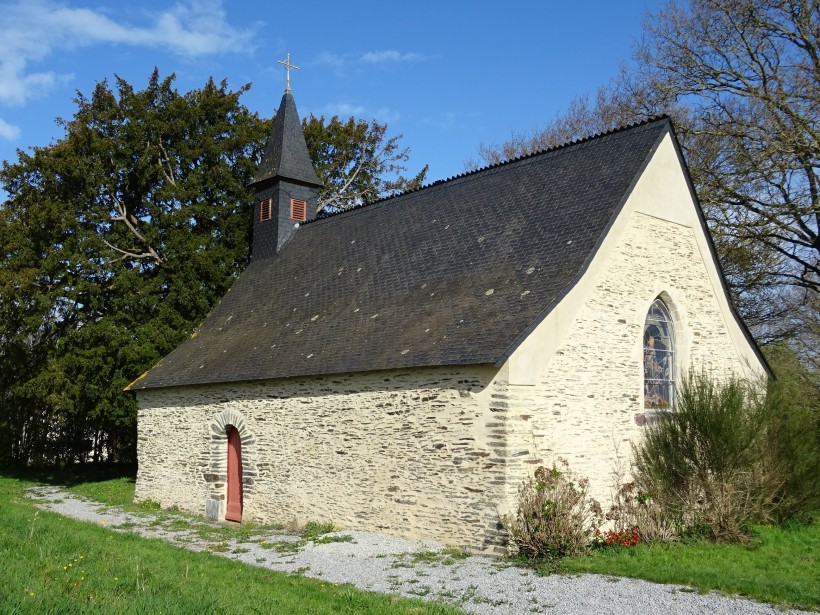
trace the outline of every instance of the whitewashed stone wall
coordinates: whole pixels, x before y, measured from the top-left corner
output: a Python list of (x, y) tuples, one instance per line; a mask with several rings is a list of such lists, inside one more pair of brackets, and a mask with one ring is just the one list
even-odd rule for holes
[(508, 367), (435, 368), (139, 391), (139, 468), (136, 497), (220, 519), (224, 518), (227, 442), (225, 427), (233, 424), (241, 433), (243, 457), (244, 519), (262, 522), (332, 521), (339, 528), (373, 530), (413, 538), (427, 538), (477, 551), (502, 552), (506, 541), (501, 518), (515, 511), (518, 488), (538, 465), (549, 465), (561, 457), (591, 481), (591, 495), (606, 505), (610, 499), (614, 468), (628, 461), (632, 441), (640, 436), (643, 414), (642, 336), (646, 313), (655, 297), (662, 296), (674, 315), (678, 372), (701, 367), (718, 374), (746, 374), (749, 368), (728, 336), (725, 320), (691, 228), (633, 211), (624, 232), (590, 282), (590, 288), (573, 319), (565, 325), (555, 354), (538, 367), (539, 378), (532, 386), (509, 381)]
[(509, 393), (531, 416), (528, 436), (535, 454), (549, 464), (561, 457), (567, 459), (573, 469), (590, 478), (592, 495), (604, 503), (610, 500), (614, 471), (629, 461), (632, 441), (640, 437), (645, 417), (643, 402), (643, 365), (642, 338), (646, 314), (655, 297), (662, 296), (674, 318), (677, 377), (682, 376), (689, 368), (702, 369), (718, 377), (734, 374), (738, 376), (755, 375), (730, 339), (725, 319), (691, 228), (635, 212), (607, 261), (595, 277), (593, 287), (567, 331), (553, 358), (546, 363), (537, 385), (512, 387)]
[(248, 383), (139, 392), (139, 466), (136, 500), (151, 497), (165, 506), (224, 518), (226, 425), (242, 423), (244, 520), (275, 522), (329, 520), (341, 528), (374, 530), (414, 538), (429, 538), (448, 544), (485, 551), (502, 551), (505, 537), (499, 526), (499, 504), (504, 498), (507, 455), (503, 417), (506, 411), (495, 397), (494, 370), (485, 366), (453, 369), (422, 369)]
[(233, 424), (240, 432), (243, 450), (244, 519), (266, 522), (329, 520), (342, 528), (373, 530), (413, 538), (426, 538), (479, 551), (502, 551), (505, 539), (501, 518), (515, 510), (518, 487), (536, 466), (565, 458), (573, 469), (590, 478), (592, 495), (607, 505), (616, 467), (627, 463), (632, 441), (640, 437), (643, 420), (643, 327), (650, 304), (661, 295), (675, 320), (676, 367), (679, 377), (691, 367), (720, 375), (760, 376), (764, 370), (730, 311), (671, 138), (665, 138), (585, 274), (499, 369), (488, 367), (433, 368), (144, 391), (138, 392), (139, 420), (137, 499), (152, 498), (172, 507), (224, 518), (227, 442), (225, 427)]

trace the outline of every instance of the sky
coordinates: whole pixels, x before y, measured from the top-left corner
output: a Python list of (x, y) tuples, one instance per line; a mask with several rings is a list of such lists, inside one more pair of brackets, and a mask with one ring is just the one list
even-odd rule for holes
[(292, 72), (291, 86), (300, 115), (351, 116), (388, 123), (388, 135), (402, 134), (401, 144), (410, 148), (409, 173), (429, 164), (428, 183), (460, 174), (480, 143), (498, 143), (517, 132), (534, 130), (565, 110), (574, 97), (590, 94), (617, 74), (619, 62), (628, 64), (647, 11), (658, 7), (654, 0), (541, 0), (497, 2), (430, 0), (395, 3), (382, 0), (282, 2), (200, 0), (172, 2), (0, 0), (0, 160), (16, 161), (18, 149), (45, 146), (61, 138), (63, 131), (54, 119), (73, 117), (76, 92), (90, 95), (98, 82), (120, 76), (137, 89), (144, 89), (155, 66), (163, 77), (174, 72), (180, 93), (202, 87), (210, 75), (234, 89), (252, 83), (242, 102), (265, 118), (274, 115), (285, 86), (285, 69), (276, 62), (288, 54), (299, 69)]

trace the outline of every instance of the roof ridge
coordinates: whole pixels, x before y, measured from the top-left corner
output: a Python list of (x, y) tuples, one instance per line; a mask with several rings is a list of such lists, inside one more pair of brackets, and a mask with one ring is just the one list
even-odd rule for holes
[(610, 130), (593, 134), (554, 146), (538, 150), (499, 162), (491, 164), (443, 179), (439, 179), (427, 184), (379, 199), (370, 203), (364, 203), (342, 211), (325, 213), (320, 212), (315, 219), (304, 222), (302, 226), (316, 223), (342, 215), (349, 214), (375, 206), (400, 197), (478, 174), (487, 171), (506, 166), (539, 156), (555, 152), (603, 138), (658, 122), (672, 119), (668, 114), (660, 114), (643, 120), (616, 127)]

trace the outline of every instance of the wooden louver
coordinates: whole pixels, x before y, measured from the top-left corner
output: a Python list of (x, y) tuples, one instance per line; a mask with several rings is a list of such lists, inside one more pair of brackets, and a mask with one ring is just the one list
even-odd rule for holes
[(271, 219), (271, 208), (272, 204), (271, 199), (263, 199), (260, 203), (260, 221), (263, 222), (267, 221)]
[(307, 205), (306, 201), (302, 200), (295, 199), (291, 199), (291, 219), (301, 222), (306, 222)]

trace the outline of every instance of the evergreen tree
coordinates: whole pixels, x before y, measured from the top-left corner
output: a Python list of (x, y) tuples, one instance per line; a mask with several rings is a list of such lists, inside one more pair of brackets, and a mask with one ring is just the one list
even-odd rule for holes
[[(249, 86), (233, 91), (210, 80), (202, 88), (183, 94), (173, 87), (174, 75), (162, 79), (155, 69), (145, 89), (138, 91), (119, 77), (113, 87), (103, 80), (89, 97), (77, 94), (77, 110), (70, 120), (58, 120), (66, 134), (54, 144), (19, 153), (16, 162), (3, 164), (0, 179), (9, 196), (0, 209), (0, 463), (48, 463), (105, 459), (134, 461), (136, 440), (136, 403), (123, 388), (184, 340), (228, 289), (249, 258), (252, 192), (248, 190), (272, 124), (247, 110), (239, 99)], [(328, 123), (312, 117), (305, 125), (317, 169), (327, 186), (322, 194), (339, 210), (345, 201), (363, 202), (421, 183), (424, 171), (411, 182), (399, 176), (408, 151), (398, 148), (397, 137), (387, 138), (385, 125), (334, 118)]]

